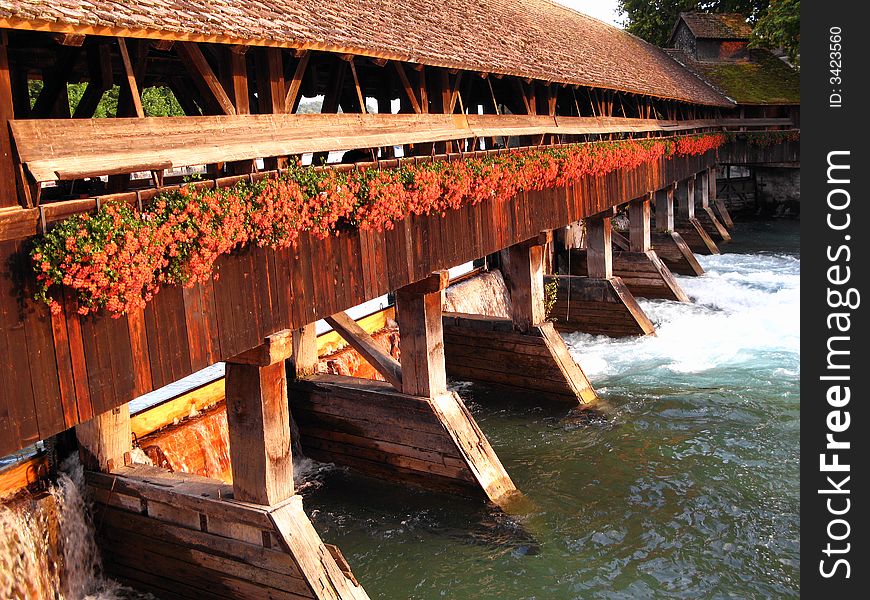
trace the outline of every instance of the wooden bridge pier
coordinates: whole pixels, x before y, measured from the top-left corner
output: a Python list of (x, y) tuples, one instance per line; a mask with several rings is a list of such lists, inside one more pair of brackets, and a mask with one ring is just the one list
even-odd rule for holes
[(510, 317), (457, 313), (445, 313), (444, 318), (444, 336), (447, 371), (451, 376), (466, 380), (479, 381), (533, 393), (548, 401), (589, 404), (598, 398), (585, 374), (570, 354), (561, 336), (546, 318), (544, 300), (543, 248), (552, 240), (552, 232), (546, 232), (540, 236), (500, 251), (500, 262), (510, 299)]
[(378, 381), (328, 374), (306, 375), (306, 368), (295, 367), (302, 376), (290, 386), (290, 406), (305, 454), (317, 460), (348, 466), (373, 477), (414, 484), (426, 488), (483, 498), (503, 506), (517, 490), (486, 438), (457, 394), (447, 389), (442, 318), (443, 293), (448, 281), (447, 271), (440, 271), (421, 281), (401, 288), (396, 293), (396, 313), (399, 329), (400, 363), (378, 347), (372, 338), (343, 312), (326, 319), (387, 381)]
[(708, 169), (697, 174), (695, 186), (695, 201), (697, 205), (696, 215), (697, 219), (708, 234), (715, 240), (719, 240), (725, 242), (731, 242), (731, 237), (727, 229), (717, 217), (710, 203), (710, 189), (715, 190), (715, 169)]
[(728, 228), (733, 228), (734, 224), (724, 200), (718, 197), (716, 171), (715, 167), (708, 170), (709, 176), (708, 186), (709, 198), (710, 203), (714, 206), (719, 218), (720, 222)]
[[(613, 249), (613, 275), (620, 278), (631, 293), (636, 297), (673, 300), (687, 302), (688, 298), (668, 267), (652, 247), (651, 206), (651, 194), (632, 200), (628, 205), (628, 211), (630, 227), (627, 239), (615, 231), (611, 232), (612, 243), (620, 249)], [(577, 276), (588, 276), (586, 248), (566, 249), (562, 254), (559, 266), (561, 272)], [(567, 253), (571, 254), (569, 261)]]
[(127, 403), (76, 427), (89, 485), (94, 493), (98, 541), (103, 554), (103, 565), (108, 575), (163, 598), (273, 598), (277, 599), (362, 600), (369, 598), (353, 577), (339, 550), (322, 542), (303, 509), (301, 497), (294, 493), (287, 387), (284, 362), (291, 346), (289, 330), (268, 337), (263, 345), (227, 361), (226, 392), (233, 480), (232, 487), (214, 479), (131, 463), (130, 417)]
[[(557, 287), (557, 299), (551, 313), (557, 328), (564, 331), (579, 331), (599, 335), (619, 336), (644, 335), (654, 333), (654, 327), (639, 305), (628, 287), (619, 276), (614, 276), (614, 258), (612, 249), (611, 210), (585, 219), (587, 241), (586, 251), (577, 251), (579, 268), (585, 263), (585, 276), (572, 274), (548, 277), (548, 281), (555, 282)], [(648, 245), (642, 222), (644, 210), (643, 201), (636, 216), (638, 228), (633, 235), (640, 248)], [(639, 252), (645, 262), (650, 259), (645, 253)], [(645, 210), (648, 215), (648, 203)]]
[(695, 189), (696, 177), (694, 176), (677, 183), (675, 191), (676, 219), (676, 228), (694, 253), (704, 255), (719, 254), (718, 247), (698, 219), (695, 210)]
[(655, 231), (651, 235), (652, 245), (657, 254), (672, 272), (683, 275), (696, 276), (702, 275), (704, 271), (691, 249), (680, 233), (675, 228), (675, 198), (676, 184), (657, 191), (655, 195)]

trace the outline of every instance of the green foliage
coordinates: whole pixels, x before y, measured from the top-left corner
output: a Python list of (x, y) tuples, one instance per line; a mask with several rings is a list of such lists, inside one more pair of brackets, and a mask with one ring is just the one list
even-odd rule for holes
[[(142, 95), (142, 104), (145, 115), (150, 117), (173, 116), (183, 116), (184, 112), (171, 90), (165, 87), (150, 87), (143, 90)], [(115, 85), (104, 93), (97, 107), (93, 116), (97, 118), (115, 117), (117, 114), (120, 91), (119, 85)], [(74, 114), (84, 94), (87, 84), (83, 83), (67, 84), (70, 109), (70, 114)], [(43, 82), (38, 80), (29, 80), (28, 86), (31, 108), (35, 105), (36, 100), (43, 88)]]
[(800, 0), (771, 0), (769, 8), (765, 14), (759, 18), (754, 28), (751, 45), (769, 48), (782, 48), (786, 53), (790, 61), (794, 64), (799, 64), (800, 46)]
[(550, 319), (551, 312), (555, 305), (558, 297), (558, 277), (554, 277), (552, 281), (546, 284), (544, 288), (544, 298), (545, 320), (556, 320), (554, 319)]
[(747, 15), (752, 23), (761, 18), (768, 10), (768, 0), (710, 0), (706, 1), (688, 0), (618, 0), (618, 8), (625, 17), (624, 25), (628, 31), (657, 46), (664, 47), (667, 43), (680, 12), (696, 11), (700, 12), (721, 13), (735, 12)]

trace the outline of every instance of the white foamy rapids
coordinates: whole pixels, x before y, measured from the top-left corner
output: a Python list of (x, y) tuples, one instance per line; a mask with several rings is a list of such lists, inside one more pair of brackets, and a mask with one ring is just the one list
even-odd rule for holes
[(731, 368), (753, 365), (762, 357), (776, 376), (792, 379), (799, 377), (800, 260), (792, 256), (728, 254), (698, 258), (707, 273), (700, 277), (678, 277), (679, 283), (690, 297), (693, 304), (640, 300), (641, 305), (656, 327), (656, 336), (620, 340), (577, 333), (565, 335), (570, 350), (593, 382), (613, 376), (660, 368), (672, 373), (699, 373), (716, 368)]

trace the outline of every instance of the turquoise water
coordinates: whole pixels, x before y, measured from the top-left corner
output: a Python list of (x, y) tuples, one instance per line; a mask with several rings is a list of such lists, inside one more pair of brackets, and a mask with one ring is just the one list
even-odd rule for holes
[(641, 301), (659, 331), (656, 337), (618, 341), (577, 334), (565, 335), (569, 347), (603, 398), (603, 417), (590, 421), (566, 410), (547, 406), (546, 397), (519, 399), (482, 386), (454, 382), (532, 509), (512, 518), (474, 502), (390, 485), (332, 467), (314, 472), (304, 493), (308, 512), (325, 541), (338, 545), (372, 598), (574, 599), (585, 598), (779, 598), (799, 595), (799, 261), (798, 223), (739, 224), (725, 255), (699, 258), (708, 273), (701, 278), (679, 278), (694, 304)]

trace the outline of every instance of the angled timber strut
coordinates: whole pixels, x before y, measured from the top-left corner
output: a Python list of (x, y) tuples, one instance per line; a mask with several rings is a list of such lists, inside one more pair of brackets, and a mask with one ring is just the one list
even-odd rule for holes
[[(0, 456), (74, 429), (102, 527), (99, 540), (107, 573), (155, 594), (187, 597), (361, 599), (368, 597), (338, 550), (322, 541), (305, 514), (293, 477), (294, 452), (341, 464), (376, 477), (506, 505), (519, 493), (492, 445), (459, 396), (448, 389), (447, 374), (523, 390), (539, 401), (591, 406), (597, 395), (558, 330), (627, 335), (652, 333), (652, 326), (633, 295), (687, 300), (671, 274), (702, 274), (695, 252), (712, 252), (729, 239), (732, 222), (715, 183), (718, 165), (799, 165), (799, 99), (758, 84), (753, 97), (734, 95), (727, 70), (708, 68), (712, 54), (739, 73), (759, 57), (728, 38), (731, 55), (690, 16), (682, 16), (669, 51), (546, 0), (483, 0), (470, 12), (465, 1), (378, 3), (376, 12), (336, 0), (168, 2), (0, 0), (0, 344)], [(150, 227), (150, 206), (190, 211), (210, 189), (229, 202), (274, 192), (282, 202), (257, 204), (261, 213), (233, 213), (249, 229), (262, 226), (264, 205), (285, 223), (242, 245), (206, 237), (215, 256), (176, 269), (205, 270), (185, 287), (157, 279), (124, 310), (88, 306), (67, 261), (56, 269), (29, 249), (86, 215), (128, 215), (110, 226)], [(225, 399), (233, 483), (133, 464), (129, 401), (219, 362), (226, 363)], [(445, 178), (434, 193), (414, 195), (397, 173), (460, 173), (509, 156), (556, 156), (605, 141), (628, 152), (603, 175), (592, 170), (519, 185), (498, 198), (496, 177), (452, 197)], [(400, 179), (389, 193), (342, 197), (347, 209), (323, 232), (315, 227), (331, 207), (318, 204), (321, 193), (351, 190), (340, 186), (280, 197), (280, 184), (349, 175)], [(504, 301), (498, 314), (446, 310), (449, 268), (482, 262)], [(326, 373), (318, 352), (317, 323), (324, 318), (384, 382)], [(387, 294), (395, 296), (396, 347), (385, 348), (346, 311)], [(119, 271), (165, 256), (149, 247), (98, 281), (115, 282)], [(359, 227), (362, 217), (398, 207), (388, 226)], [(58, 277), (50, 306), (36, 297), (50, 273)], [(628, 210), (629, 231), (613, 231), (614, 216)], [(548, 315), (546, 286), (555, 280), (558, 297)], [(185, 253), (166, 241), (166, 261)], [(83, 224), (69, 244), (89, 233)], [(137, 547), (154, 559), (143, 565)]]

